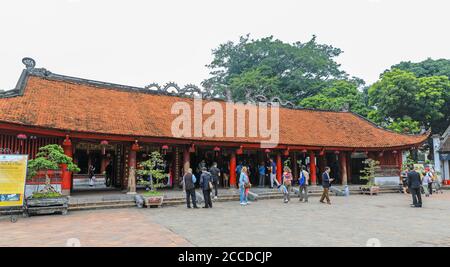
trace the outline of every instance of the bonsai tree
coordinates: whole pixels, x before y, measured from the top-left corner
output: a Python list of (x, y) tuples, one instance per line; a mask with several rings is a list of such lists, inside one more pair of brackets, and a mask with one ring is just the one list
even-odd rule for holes
[(360, 179), (362, 180), (366, 180), (367, 182), (366, 186), (367, 185), (369, 187), (376, 185), (375, 184), (374, 180), (376, 171), (380, 169), (379, 165), (380, 163), (381, 162), (368, 158), (370, 159), (367, 159), (363, 162), (367, 165), (366, 166), (363, 170), (360, 171), (362, 175), (361, 175)]
[[(163, 180), (166, 176), (163, 170), (157, 168), (163, 164), (163, 159), (161, 155), (158, 151), (155, 151), (150, 154), (150, 158), (148, 160), (144, 161), (139, 164), (140, 169), (136, 171), (138, 175), (142, 176), (146, 176), (150, 177), (149, 182), (143, 181), (140, 183), (150, 187), (151, 192), (155, 193), (157, 189), (163, 187)], [(153, 181), (154, 178), (155, 184)]]
[(36, 154), (36, 158), (29, 161), (28, 164), (28, 170), (27, 175), (29, 178), (33, 177), (38, 174), (39, 171), (45, 171), (45, 184), (44, 188), (38, 193), (44, 195), (58, 195), (59, 193), (51, 186), (48, 171), (51, 170), (56, 170), (60, 169), (60, 165), (64, 163), (67, 167), (67, 170), (71, 172), (79, 172), (80, 170), (77, 165), (73, 163), (72, 158), (64, 154), (64, 151), (62, 147), (56, 144), (52, 144), (39, 148), (39, 152)]

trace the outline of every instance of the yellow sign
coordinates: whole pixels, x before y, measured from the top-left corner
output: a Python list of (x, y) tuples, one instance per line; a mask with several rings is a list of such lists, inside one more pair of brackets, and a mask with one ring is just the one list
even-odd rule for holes
[(23, 206), (25, 186), (27, 166), (28, 155), (0, 155), (0, 207)]

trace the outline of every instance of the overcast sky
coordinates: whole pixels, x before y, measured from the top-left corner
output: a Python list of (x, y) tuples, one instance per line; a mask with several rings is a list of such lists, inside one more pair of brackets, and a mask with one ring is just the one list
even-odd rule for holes
[(333, 45), (345, 51), (337, 60), (349, 74), (362, 78), (369, 84), (375, 81), (383, 70), (403, 60), (420, 61), (428, 58), (450, 58), (450, 1), (446, 0), (263, 0), (179, 0), (144, 1), (130, 0), (125, 1), (103, 0), (6, 0), (0, 2), (0, 89), (10, 89), (14, 87), (23, 68), (21, 59), (26, 56), (34, 57), (38, 67), (44, 67), (55, 73), (129, 85), (144, 86), (152, 82), (164, 83), (173, 81), (183, 85), (187, 83), (199, 84), (203, 79), (208, 77), (208, 69), (204, 66), (212, 60), (211, 50), (227, 40), (237, 41), (240, 35), (251, 33), (252, 37), (257, 38), (271, 35), (286, 42), (308, 41), (314, 33), (319, 42)]

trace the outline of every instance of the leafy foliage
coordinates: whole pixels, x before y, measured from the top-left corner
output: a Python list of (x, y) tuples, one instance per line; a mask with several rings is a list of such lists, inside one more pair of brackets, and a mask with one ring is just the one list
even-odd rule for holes
[[(143, 176), (149, 176), (150, 180), (149, 184), (152, 191), (163, 186), (162, 180), (166, 177), (164, 171), (159, 168), (157, 168), (163, 164), (163, 159), (161, 155), (158, 151), (154, 151), (150, 154), (150, 158), (146, 161), (141, 162), (139, 165), (140, 169), (139, 168), (136, 172), (137, 174)], [(153, 179), (155, 179), (156, 183), (153, 183)]]
[(409, 61), (405, 62), (401, 62), (391, 67), (391, 69), (399, 69), (411, 72), (415, 74), (415, 76), (421, 78), (421, 77), (442, 76), (446, 76), (450, 78), (450, 59), (442, 59), (434, 60), (429, 58), (421, 62), (413, 63)]
[(389, 127), (397, 130), (399, 126), (404, 127), (408, 123), (409, 132), (416, 132), (417, 126), (417, 122), (424, 127), (431, 127), (434, 133), (441, 133), (450, 122), (450, 82), (447, 76), (437, 76), (417, 78), (414, 73), (398, 69), (394, 69), (383, 74), (380, 80), (371, 86), (368, 91), (369, 97), (369, 104), (377, 108), (368, 114), (369, 118), (382, 125), (387, 126), (395, 124)]
[(254, 40), (247, 35), (241, 37), (238, 43), (229, 42), (220, 45), (217, 49), (213, 50), (214, 59), (207, 67), (211, 69), (212, 77), (202, 82), (206, 88), (211, 88), (217, 95), (226, 95), (226, 89), (230, 90), (233, 99), (241, 101), (245, 100), (246, 89), (252, 90), (255, 94), (262, 93), (268, 97), (278, 96), (285, 100), (296, 102), (301, 98), (310, 97), (318, 93), (336, 79), (346, 79), (348, 75), (339, 69), (340, 65), (333, 60), (343, 52), (339, 49), (328, 45), (317, 43), (315, 35), (306, 43), (298, 42), (291, 44), (270, 37)]
[(56, 144), (52, 144), (39, 148), (39, 152), (36, 154), (36, 158), (29, 161), (28, 166), (27, 176), (31, 178), (36, 175), (40, 171), (45, 171), (46, 179), (45, 184), (45, 188), (39, 193), (56, 193), (56, 191), (50, 184), (50, 180), (48, 176), (48, 170), (56, 170), (60, 169), (60, 164), (65, 164), (68, 171), (73, 172), (79, 172), (80, 170), (77, 165), (73, 163), (72, 158), (65, 155), (62, 147)]
[(371, 186), (375, 185), (374, 178), (375, 178), (375, 174), (378, 169), (380, 169), (380, 162), (369, 158), (364, 161), (364, 162), (366, 165), (364, 169), (360, 171), (362, 175), (360, 177), (361, 180), (366, 180), (367, 182), (366, 186)]
[(354, 82), (342, 80), (333, 82), (330, 86), (324, 89), (320, 93), (310, 97), (304, 99), (300, 101), (300, 105), (303, 107), (338, 111), (343, 109), (347, 110), (352, 111), (366, 117), (370, 110), (365, 103), (365, 99), (364, 93), (358, 90), (358, 85)]

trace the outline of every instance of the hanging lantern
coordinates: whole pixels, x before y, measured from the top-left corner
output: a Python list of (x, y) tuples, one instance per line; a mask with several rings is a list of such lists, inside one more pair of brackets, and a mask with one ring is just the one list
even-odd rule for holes
[(167, 145), (163, 145), (162, 148), (163, 155), (166, 155), (169, 148), (169, 146)]
[(105, 155), (106, 153), (106, 146), (109, 144), (107, 140), (104, 140), (100, 142), (100, 144), (102, 148), (102, 155)]
[(131, 150), (133, 151), (137, 151), (141, 148), (140, 147), (138, 143), (138, 140), (135, 140), (135, 143), (132, 145)]
[(289, 156), (290, 152), (290, 148), (288, 146), (287, 149), (283, 151), (283, 155), (285, 156)]
[(18, 140), (20, 140), (20, 146), (23, 146), (24, 139), (25, 140), (27, 139), (27, 136), (24, 134), (18, 134), (17, 137)]
[(242, 155), (243, 153), (243, 149), (241, 145), (240, 148), (236, 150), (236, 154), (238, 155)]
[(334, 152), (336, 155), (340, 154), (340, 151), (336, 151)]
[(215, 156), (218, 156), (221, 149), (219, 148), (221, 147), (215, 146), (217, 147), (213, 147), (215, 148), (213, 149), (215, 153)]
[(192, 144), (189, 149), (190, 154), (191, 153), (195, 153), (196, 151), (195, 145), (193, 144)]
[(384, 151), (382, 151), (379, 153), (379, 157), (383, 157), (384, 153)]
[(397, 154), (399, 152), (397, 150), (393, 150), (392, 152), (393, 154)]
[(325, 154), (325, 150), (322, 148), (320, 151), (319, 155), (322, 156)]

